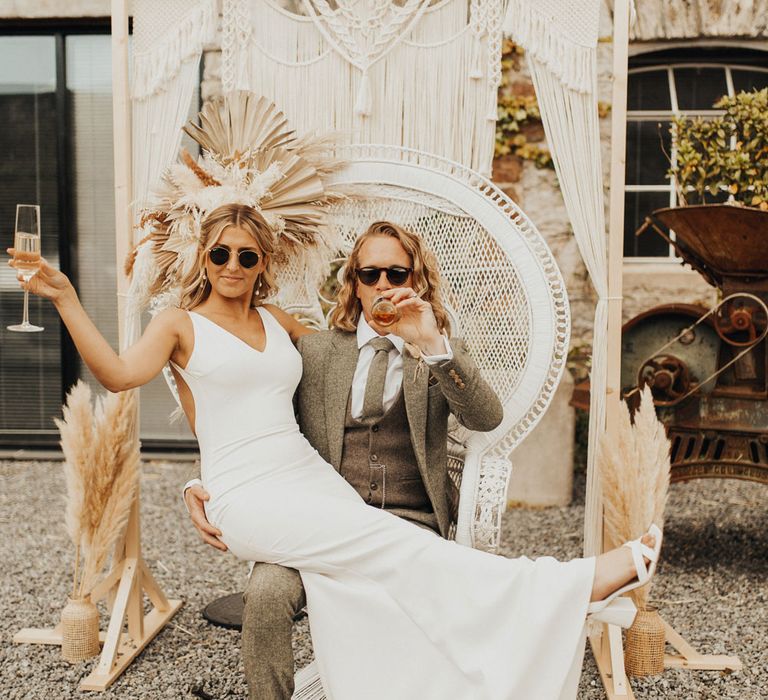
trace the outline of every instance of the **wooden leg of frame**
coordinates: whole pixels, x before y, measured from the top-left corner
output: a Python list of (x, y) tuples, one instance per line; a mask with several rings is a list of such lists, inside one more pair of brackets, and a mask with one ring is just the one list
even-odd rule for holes
[(666, 668), (682, 668), (700, 670), (737, 671), (742, 669), (742, 664), (738, 657), (722, 655), (703, 655), (698, 652), (676, 631), (662, 618), (665, 630), (666, 640), (678, 653), (677, 655), (665, 655), (664, 664)]
[[(111, 685), (143, 649), (159, 632), (182, 605), (182, 601), (167, 599), (141, 557), (138, 499), (138, 493), (135, 498), (124, 538), (116, 547), (112, 569), (92, 592), (91, 597), (94, 603), (105, 598), (111, 615), (106, 632), (100, 632), (100, 640), (103, 645), (99, 662), (90, 675), (81, 682), (80, 689), (101, 691)], [(62, 644), (62, 635), (60, 627), (52, 629), (23, 629), (13, 637), (16, 643)], [(143, 601), (145, 592), (154, 608), (145, 615)]]
[[(167, 600), (148, 571), (144, 561), (127, 557), (124, 561), (123, 574), (117, 587), (117, 593), (100, 660), (96, 668), (80, 685), (80, 690), (103, 690), (113, 683), (131, 662), (166, 624), (183, 603), (179, 600)], [(144, 616), (143, 609), (142, 593), (146, 586), (147, 594), (156, 606)], [(127, 633), (122, 630), (127, 619), (128, 625)]]
[(620, 628), (612, 625), (604, 625), (601, 632), (590, 637), (590, 641), (595, 659), (608, 700), (634, 700), (634, 695), (627, 679), (624, 667), (623, 648)]

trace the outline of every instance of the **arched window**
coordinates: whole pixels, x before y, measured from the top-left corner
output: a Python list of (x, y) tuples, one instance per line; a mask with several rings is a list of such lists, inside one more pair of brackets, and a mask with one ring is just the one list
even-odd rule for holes
[(661, 238), (649, 233), (636, 238), (635, 232), (646, 216), (655, 209), (677, 205), (675, 189), (666, 174), (675, 149), (668, 130), (675, 115), (700, 116), (715, 116), (722, 113), (712, 107), (721, 96), (768, 87), (768, 52), (729, 48), (713, 48), (698, 46), (684, 49), (675, 49), (637, 55), (630, 58), (628, 84), (624, 256), (634, 258), (674, 258), (674, 252)]

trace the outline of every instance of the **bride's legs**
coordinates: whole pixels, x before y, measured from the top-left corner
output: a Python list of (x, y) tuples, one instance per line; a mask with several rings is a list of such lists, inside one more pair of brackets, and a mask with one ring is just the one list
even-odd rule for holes
[[(627, 547), (620, 547), (609, 551), (597, 557), (595, 565), (595, 573), (590, 601), (602, 600), (625, 584), (638, 577), (631, 552)], [(650, 548), (654, 547), (656, 543), (655, 537), (649, 533), (641, 537), (641, 542)], [(644, 557), (644, 562), (648, 564), (648, 559)]]

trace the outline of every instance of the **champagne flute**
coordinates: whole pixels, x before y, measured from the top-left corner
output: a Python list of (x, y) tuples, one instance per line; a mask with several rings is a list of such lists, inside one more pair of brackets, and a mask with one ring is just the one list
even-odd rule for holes
[[(39, 270), (41, 254), (40, 237), (40, 207), (36, 205), (17, 204), (14, 246), (14, 268), (20, 272), (24, 281), (28, 282)], [(21, 324), (7, 326), (8, 330), (19, 332), (35, 332), (44, 331), (43, 327), (30, 324), (28, 317), (28, 302), (29, 292), (25, 288), (24, 293), (23, 320)]]

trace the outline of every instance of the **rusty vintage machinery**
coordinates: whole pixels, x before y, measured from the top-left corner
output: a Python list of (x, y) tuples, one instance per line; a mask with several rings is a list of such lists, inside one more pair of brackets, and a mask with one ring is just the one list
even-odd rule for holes
[(622, 385), (624, 394), (631, 400), (642, 386), (650, 384), (660, 419), (667, 425), (672, 447), (672, 481), (709, 477), (727, 477), (753, 480), (768, 484), (768, 263), (768, 212), (729, 205), (705, 205), (656, 210), (637, 233), (661, 235), (673, 246), (681, 258), (720, 291), (718, 304), (710, 309), (696, 305), (671, 303), (653, 308), (628, 321), (622, 329)]

